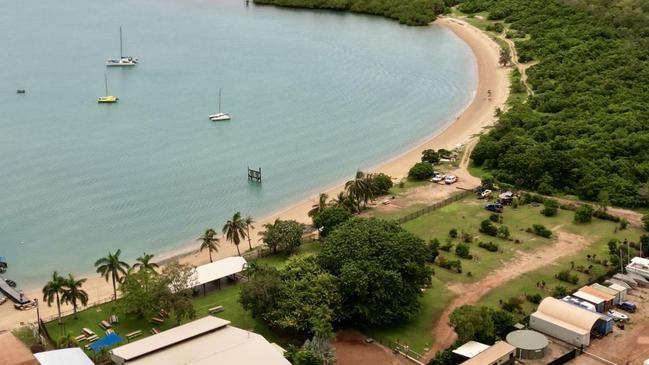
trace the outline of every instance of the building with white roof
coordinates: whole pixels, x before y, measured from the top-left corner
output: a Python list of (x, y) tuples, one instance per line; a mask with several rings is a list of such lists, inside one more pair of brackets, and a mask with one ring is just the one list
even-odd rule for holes
[(126, 345), (114, 349), (110, 352), (111, 360), (118, 365), (197, 365), (222, 364), (253, 365), (257, 364), (276, 365), (291, 365), (276, 346), (268, 342), (263, 336), (231, 326), (229, 321), (214, 317), (208, 316)]
[(43, 352), (34, 354), (34, 355), (41, 365), (94, 365), (94, 362), (86, 355), (82, 349), (77, 347), (78, 348), (68, 348)]

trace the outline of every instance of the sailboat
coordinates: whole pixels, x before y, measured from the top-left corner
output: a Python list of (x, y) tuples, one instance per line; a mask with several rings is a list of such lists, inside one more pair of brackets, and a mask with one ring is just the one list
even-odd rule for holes
[(138, 63), (138, 59), (128, 56), (123, 56), (123, 43), (122, 28), (120, 25), (120, 58), (118, 59), (111, 58), (106, 61), (106, 66), (110, 67), (113, 66), (134, 66)]
[(107, 76), (105, 73), (105, 92), (106, 96), (98, 97), (97, 100), (98, 103), (116, 103), (119, 99), (119, 98), (115, 96), (109, 95), (108, 90)]
[(223, 121), (230, 120), (231, 118), (229, 114), (221, 112), (221, 89), (219, 89), (219, 106), (218, 113), (210, 115), (207, 117), (212, 121)]

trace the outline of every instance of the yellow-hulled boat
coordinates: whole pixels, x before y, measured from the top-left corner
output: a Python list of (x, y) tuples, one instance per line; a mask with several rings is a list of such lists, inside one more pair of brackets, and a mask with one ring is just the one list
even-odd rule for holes
[(116, 103), (119, 99), (118, 97), (114, 96), (101, 96), (103, 97), (98, 97), (97, 100), (98, 103)]

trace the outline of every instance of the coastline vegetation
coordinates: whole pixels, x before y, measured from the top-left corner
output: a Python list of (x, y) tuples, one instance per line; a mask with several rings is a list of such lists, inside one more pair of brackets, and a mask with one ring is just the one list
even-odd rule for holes
[(415, 26), (419, 26), (426, 25), (435, 20), (437, 15), (444, 13), (448, 8), (448, 6), (457, 2), (453, 0), (412, 0), (408, 1), (394, 0), (254, 0), (255, 4), (264, 5), (272, 5), (297, 8), (322, 9), (351, 12), (382, 16), (399, 21), (400, 23)]

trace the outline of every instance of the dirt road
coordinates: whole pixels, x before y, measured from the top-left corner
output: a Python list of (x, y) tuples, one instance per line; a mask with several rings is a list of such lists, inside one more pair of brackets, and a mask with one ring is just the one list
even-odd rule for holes
[(523, 274), (538, 269), (588, 246), (589, 242), (583, 236), (562, 232), (556, 232), (558, 236), (557, 242), (552, 245), (536, 251), (527, 253), (519, 251), (515, 257), (501, 268), (480, 281), (468, 284), (455, 284), (447, 287), (458, 295), (445, 309), (436, 324), (433, 330), (434, 343), (430, 350), (424, 355), (422, 362), (426, 363), (434, 357), (436, 353), (452, 345), (456, 338), (456, 335), (448, 323), (450, 315), (454, 309), (467, 304), (473, 304), (490, 291)]

